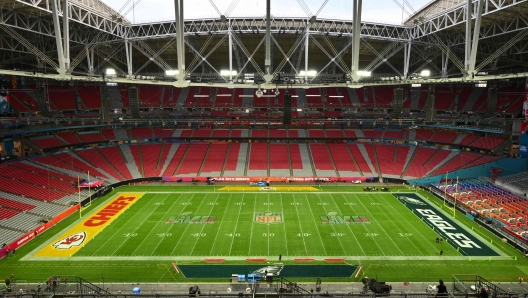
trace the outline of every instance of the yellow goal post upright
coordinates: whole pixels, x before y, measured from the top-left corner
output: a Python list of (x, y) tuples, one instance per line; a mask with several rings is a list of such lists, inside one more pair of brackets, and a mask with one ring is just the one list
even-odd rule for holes
[(448, 206), (446, 204), (447, 192), (447, 188), (448, 176), (448, 172), (446, 172), (446, 176), (444, 190), (444, 206)]

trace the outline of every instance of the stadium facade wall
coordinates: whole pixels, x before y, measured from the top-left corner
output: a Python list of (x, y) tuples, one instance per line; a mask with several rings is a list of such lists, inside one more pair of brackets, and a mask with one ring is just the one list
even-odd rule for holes
[[(497, 161), (488, 163), (481, 165), (448, 173), (448, 179), (456, 179), (457, 176), (460, 179), (464, 179), (482, 177), (491, 177), (490, 168), (499, 168), (503, 170), (502, 174), (503, 176), (515, 174), (526, 171), (527, 158), (506, 158)], [(446, 173), (443, 174), (420, 179), (408, 180), (409, 184), (419, 186), (428, 186), (432, 183), (438, 183), (442, 179), (446, 179)]]

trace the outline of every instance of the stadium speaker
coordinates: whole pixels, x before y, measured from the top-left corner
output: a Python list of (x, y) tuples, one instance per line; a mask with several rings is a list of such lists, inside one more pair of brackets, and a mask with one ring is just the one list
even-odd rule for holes
[(404, 92), (403, 88), (395, 88), (394, 91), (393, 109), (392, 114), (392, 118), (401, 118), (403, 109), (403, 102)]
[(291, 101), (292, 97), (287, 91), (285, 95), (284, 94), (284, 98), (283, 113), (284, 113), (283, 120), (283, 124), (288, 125), (292, 124), (291, 123), (291, 115), (292, 103)]
[(133, 118), (140, 118), (139, 113), (139, 106), (138, 93), (138, 89), (135, 87), (130, 87), (132, 88), (128, 88), (128, 93), (130, 105), (130, 111)]

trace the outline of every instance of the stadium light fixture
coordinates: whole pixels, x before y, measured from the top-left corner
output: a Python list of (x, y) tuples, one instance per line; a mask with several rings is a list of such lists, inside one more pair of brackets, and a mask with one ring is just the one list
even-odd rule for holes
[(263, 92), (261, 88), (260, 90), (260, 86), (259, 89), (256, 91), (255, 96), (256, 94), (257, 98), (261, 98), (263, 96)]
[(221, 76), (231, 76), (229, 75), (235, 76), (237, 75), (237, 71), (236, 70), (232, 70), (231, 72), (228, 70), (221, 70), (220, 72)]
[(423, 77), (429, 77), (430, 75), (430, 71), (428, 70), (423, 70), (420, 72), (420, 76)]
[(304, 77), (305, 76), (311, 77), (315, 77), (317, 73), (317, 71), (313, 70), (310, 70), (306, 71), (300, 71), (300, 76)]
[(362, 77), (369, 77), (371, 76), (371, 72), (369, 71), (358, 71), (358, 75)]
[(166, 70), (165, 72), (166, 76), (175, 76), (179, 74), (179, 71), (177, 70)]
[(105, 73), (107, 77), (112, 76), (116, 76), (116, 72), (115, 69), (111, 68), (107, 68), (105, 72)]

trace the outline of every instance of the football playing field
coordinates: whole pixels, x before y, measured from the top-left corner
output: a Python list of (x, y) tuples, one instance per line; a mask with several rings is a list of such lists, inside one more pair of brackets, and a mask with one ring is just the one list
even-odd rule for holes
[[(79, 249), (71, 254), (72, 260), (76, 258), (83, 259), (109, 257), (120, 259), (125, 257), (139, 260), (175, 258), (179, 260), (195, 260), (199, 258), (218, 257), (235, 260), (242, 260), (249, 257), (260, 257), (277, 260), (280, 254), (283, 260), (291, 260), (297, 257), (353, 257), (357, 259), (385, 259), (403, 260), (439, 258), (441, 250), (444, 258), (462, 258), (466, 256), (498, 256), (504, 254), (437, 208), (427, 200), (413, 193), (335, 192), (310, 191), (306, 192), (262, 191), (258, 188), (248, 191), (172, 192), (164, 192), (162, 187), (160, 192), (151, 191), (138, 194), (134, 202), (125, 208), (119, 207), (119, 193), (109, 200), (105, 211), (103, 206), (82, 217), (101, 230), (94, 234), (76, 229), (75, 233), (65, 230), (61, 237), (52, 239), (40, 248), (44, 251), (35, 255), (52, 257), (67, 246), (76, 245)], [(120, 214), (110, 214), (107, 208), (119, 208)], [(101, 218), (109, 221), (99, 225)], [(436, 244), (437, 238), (446, 239)]]

